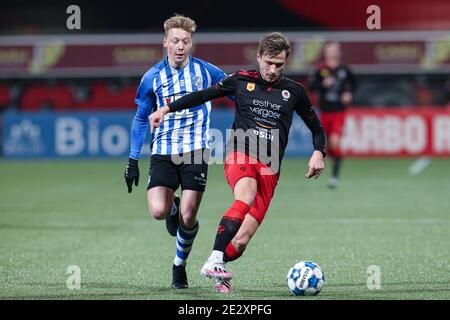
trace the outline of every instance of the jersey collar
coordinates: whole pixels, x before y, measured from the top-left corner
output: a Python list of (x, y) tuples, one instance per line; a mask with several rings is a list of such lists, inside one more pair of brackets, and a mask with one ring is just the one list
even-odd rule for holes
[(192, 56), (190, 54), (188, 57), (188, 63), (184, 67), (180, 69), (181, 68), (176, 68), (170, 65), (168, 60), (168, 56), (165, 57), (164, 61), (165, 65), (175, 70), (181, 70), (187, 67), (191, 64), (192, 60)]
[(284, 78), (283, 74), (281, 74), (279, 78), (274, 82), (269, 82), (264, 79), (260, 73), (260, 71), (257, 72), (259, 73), (257, 73), (260, 80), (265, 84), (269, 86), (272, 86), (277, 84), (281, 82)]

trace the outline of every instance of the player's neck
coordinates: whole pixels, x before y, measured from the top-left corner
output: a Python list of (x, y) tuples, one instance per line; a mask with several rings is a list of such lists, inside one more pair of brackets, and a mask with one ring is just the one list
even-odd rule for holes
[(259, 73), (260, 78), (267, 82), (268, 84), (272, 84), (276, 83), (282, 78), (282, 74), (281, 74), (275, 79), (271, 81), (268, 80), (264, 78), (260, 72)]

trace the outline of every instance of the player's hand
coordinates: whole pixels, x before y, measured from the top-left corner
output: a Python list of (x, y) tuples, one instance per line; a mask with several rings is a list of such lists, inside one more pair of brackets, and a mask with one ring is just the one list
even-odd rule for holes
[(313, 178), (317, 179), (323, 171), (324, 168), (323, 155), (321, 151), (315, 150), (311, 158), (310, 159), (308, 166), (308, 171), (305, 176), (308, 179)]
[(127, 184), (128, 189), (128, 193), (132, 193), (132, 187), (134, 181), (135, 186), (138, 186), (139, 182), (139, 173), (138, 160), (130, 158), (129, 158), (124, 175), (126, 184)]
[(322, 81), (323, 86), (327, 88), (331, 87), (334, 83), (335, 82), (335, 78), (331, 76), (327, 76), (329, 77), (324, 78), (323, 83)]
[(154, 130), (154, 128), (158, 128), (161, 124), (166, 113), (167, 114), (169, 111), (169, 107), (167, 106), (163, 106), (154, 112), (149, 116), (150, 128), (150, 133), (152, 134)]
[(344, 92), (341, 96), (341, 103), (345, 105), (347, 105), (351, 103), (352, 101), (352, 93), (347, 91), (348, 92)]

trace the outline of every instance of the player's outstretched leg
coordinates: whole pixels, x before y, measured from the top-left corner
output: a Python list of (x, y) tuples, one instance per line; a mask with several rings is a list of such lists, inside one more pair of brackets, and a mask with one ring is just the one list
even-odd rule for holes
[[(238, 252), (237, 250), (231, 241), (226, 248), (225, 252), (223, 256), (224, 263), (238, 259), (242, 254), (242, 252)], [(232, 287), (231, 280), (226, 280), (218, 278), (212, 280), (214, 280), (214, 287), (217, 292), (222, 293), (228, 293), (231, 291)], [(224, 266), (226, 266), (225, 263)]]
[(229, 280), (232, 278), (232, 273), (229, 272), (223, 260), (226, 248), (238, 231), (242, 223), (245, 216), (250, 209), (247, 203), (239, 200), (235, 200), (231, 207), (225, 213), (219, 225), (212, 253), (201, 270), (201, 275), (214, 279)]
[(179, 225), (180, 213), (180, 198), (176, 195), (174, 195), (174, 201), (172, 209), (170, 214), (167, 216), (166, 221), (166, 227), (169, 234), (174, 237), (177, 236), (177, 230)]

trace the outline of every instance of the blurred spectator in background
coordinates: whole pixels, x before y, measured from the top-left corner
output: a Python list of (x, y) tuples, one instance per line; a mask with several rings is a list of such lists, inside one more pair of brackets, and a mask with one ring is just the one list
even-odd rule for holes
[(333, 162), (332, 174), (329, 183), (329, 188), (334, 188), (338, 186), (338, 178), (341, 166), (342, 160), (340, 149), (340, 144), (344, 123), (346, 107), (352, 102), (353, 97), (352, 93), (355, 87), (355, 82), (353, 74), (349, 67), (341, 63), (342, 54), (340, 44), (336, 42), (325, 43), (323, 54), (324, 60), (317, 67), (310, 80), (310, 90), (318, 92), (319, 96), (319, 106), (321, 113), (321, 121), (327, 135), (328, 141), (328, 153), (331, 157)]

